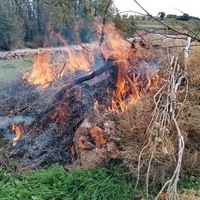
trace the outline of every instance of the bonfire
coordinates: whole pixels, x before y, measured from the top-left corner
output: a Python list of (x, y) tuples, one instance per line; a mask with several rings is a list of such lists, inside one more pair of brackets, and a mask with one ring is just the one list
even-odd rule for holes
[[(188, 51), (190, 47), (191, 37), (187, 39), (184, 50), (184, 63), (179, 63), (179, 56), (169, 54), (165, 57), (160, 57), (161, 54), (166, 54), (167, 50), (159, 49), (156, 55), (152, 55), (152, 47), (140, 41), (125, 41), (112, 24), (106, 24), (103, 29), (99, 28), (100, 35), (97, 44), (90, 47), (81, 46), (81, 50), (72, 49), (59, 33), (55, 33), (49, 24), (48, 30), (52, 36), (61, 40), (65, 46), (66, 52), (60, 54), (58, 63), (51, 62), (52, 56), (49, 52), (36, 53), (33, 58), (33, 67), (31, 72), (24, 75), (19, 86), (24, 89), (16, 95), (21, 95), (26, 90), (26, 99), (22, 98), (18, 99), (18, 104), (11, 110), (4, 110), (5, 116), (10, 114), (10, 118), (2, 117), (0, 125), (6, 135), (14, 133), (9, 150), (9, 157), (18, 162), (21, 169), (36, 169), (56, 163), (64, 164), (67, 170), (77, 167), (92, 169), (104, 164), (113, 159), (122, 159), (124, 164), (129, 168), (130, 172), (137, 176), (136, 189), (140, 180), (146, 180), (147, 199), (149, 191), (150, 182), (157, 183), (159, 179), (163, 186), (156, 198), (159, 199), (163, 194), (170, 198), (177, 198), (177, 185), (183, 162), (183, 157), (200, 156), (188, 151), (184, 152), (188, 139), (188, 134), (183, 123), (184, 119), (183, 111), (186, 107), (189, 90), (188, 71)], [(193, 165), (197, 166), (198, 161)], [(126, 141), (125, 146), (122, 141)], [(170, 175), (171, 179), (167, 180)]]

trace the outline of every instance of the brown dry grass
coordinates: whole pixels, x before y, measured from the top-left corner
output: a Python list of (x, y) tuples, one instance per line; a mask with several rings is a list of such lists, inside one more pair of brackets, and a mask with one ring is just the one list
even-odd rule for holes
[(199, 58), (200, 52), (200, 47), (193, 47), (190, 51), (188, 62), (189, 84), (190, 87), (188, 97), (182, 112), (180, 123), (182, 125), (182, 129), (186, 132), (186, 146), (184, 154), (183, 165), (183, 167), (184, 171), (192, 173), (196, 172), (200, 173), (200, 117), (200, 56)]
[[(152, 134), (146, 131), (151, 119), (154, 106), (153, 99), (153, 94), (147, 94), (140, 99), (138, 103), (129, 106), (119, 117), (119, 122), (118, 129), (124, 142), (122, 145), (124, 149), (122, 155), (124, 163), (134, 175), (137, 175), (137, 171), (139, 154), (144, 146), (147, 144), (150, 137), (150, 143), (143, 153), (141, 161), (140, 178), (144, 178), (147, 172), (148, 164), (150, 158), (153, 150), (153, 141), (151, 141)], [(200, 173), (200, 95), (200, 47), (191, 47), (189, 54), (188, 64), (189, 80), (189, 92), (187, 100), (180, 113), (179, 122), (185, 141), (186, 145), (183, 157), (182, 172), (185, 173)], [(177, 160), (177, 134), (175, 129), (172, 124), (170, 128), (170, 133), (164, 138), (163, 142), (169, 154), (164, 155), (161, 147), (157, 146), (154, 155), (151, 166), (149, 177), (151, 184), (163, 184), (170, 178), (175, 168)], [(179, 62), (181, 66), (184, 66), (183, 51), (179, 49), (173, 49), (173, 52), (179, 53)], [(162, 58), (165, 62), (167, 59), (167, 55), (165, 55), (157, 50), (149, 54), (150, 56), (154, 54), (163, 56)]]
[(179, 199), (182, 200), (200, 200), (200, 191), (188, 190), (185, 189), (184, 191), (179, 194)]
[(148, 34), (145, 38), (151, 46), (152, 45), (160, 45), (162, 47), (169, 47), (173, 49), (175, 49), (171, 47), (183, 46), (184, 48), (185, 44), (186, 38), (185, 36), (166, 36), (158, 34), (157, 35), (155, 34)]
[[(129, 169), (132, 174), (136, 175), (137, 171), (139, 155), (143, 147), (150, 141), (150, 143), (145, 150), (141, 159), (140, 177), (141, 179), (145, 178), (150, 158), (154, 147), (155, 141), (155, 137), (151, 135), (151, 132), (146, 132), (146, 131), (151, 119), (154, 106), (153, 99), (153, 94), (149, 95), (145, 95), (137, 104), (132, 105), (120, 116), (118, 130), (120, 130), (122, 139), (124, 141), (126, 141), (124, 145), (124, 150), (122, 153), (124, 163)], [(149, 175), (150, 181), (154, 184), (159, 183), (163, 184), (170, 175), (175, 164), (174, 153), (175, 153), (174, 144), (174, 138), (173, 134), (169, 134), (167, 138), (162, 137), (163, 143), (157, 146), (153, 158), (151, 165), (150, 176)], [(163, 147), (167, 149), (168, 152), (165, 156), (163, 152)]]

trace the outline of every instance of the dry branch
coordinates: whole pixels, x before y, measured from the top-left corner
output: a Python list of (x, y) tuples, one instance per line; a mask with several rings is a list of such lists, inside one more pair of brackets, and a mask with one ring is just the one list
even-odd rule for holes
[(180, 35), (184, 35), (191, 38), (192, 39), (196, 41), (200, 42), (200, 39), (196, 33), (194, 37), (193, 35), (187, 33), (181, 32), (175, 29), (169, 25), (162, 21), (152, 15), (142, 6), (141, 7), (141, 3), (140, 5), (137, 0), (133, 0), (146, 14), (160, 23), (166, 27), (170, 30), (174, 31), (174, 32), (179, 34)]
[(117, 71), (117, 67), (115, 67), (113, 61), (109, 61), (108, 64), (107, 64), (100, 68), (94, 71), (93, 71), (90, 73), (81, 77), (76, 78), (72, 80), (68, 80), (58, 93), (55, 96), (55, 97), (57, 100), (61, 100), (63, 97), (63, 96), (66, 92), (66, 91), (79, 84), (81, 84), (94, 78), (99, 76), (107, 71), (115, 68)]
[(105, 37), (105, 28), (106, 22), (108, 15), (107, 17), (109, 9), (113, 2), (112, 0), (109, 0), (107, 5), (106, 6), (104, 13), (102, 24), (101, 37), (100, 36), (99, 46), (101, 46), (104, 41)]

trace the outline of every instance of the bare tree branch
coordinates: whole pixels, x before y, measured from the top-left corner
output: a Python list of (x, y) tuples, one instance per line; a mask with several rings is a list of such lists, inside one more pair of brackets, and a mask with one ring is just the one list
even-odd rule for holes
[(192, 35), (187, 33), (181, 32), (173, 28), (169, 25), (162, 21), (152, 15), (144, 8), (136, 1), (138, 0), (133, 0), (146, 14), (157, 21), (162, 24), (170, 30), (171, 30), (181, 35), (184, 35), (188, 37), (191, 37), (192, 39), (197, 41), (200, 42), (200, 39), (197, 35), (195, 36)]
[(105, 30), (104, 32), (106, 22), (108, 15), (107, 17), (108, 11), (113, 2), (114, 1), (110, 0), (109, 1), (105, 9), (103, 19), (102, 25), (101, 36), (99, 43), (99, 46), (101, 46), (104, 40), (105, 36)]

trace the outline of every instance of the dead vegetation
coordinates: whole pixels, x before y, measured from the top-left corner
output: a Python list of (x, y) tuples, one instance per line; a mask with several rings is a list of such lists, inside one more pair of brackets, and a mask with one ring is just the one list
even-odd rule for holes
[[(189, 57), (187, 62), (188, 72), (188, 81), (189, 87), (187, 92), (187, 83), (184, 82), (179, 85), (176, 96), (176, 106), (174, 109), (177, 122), (170, 117), (170, 112), (162, 116), (163, 113), (170, 110), (170, 103), (165, 106), (165, 99), (171, 98), (169, 92), (160, 88), (160, 92), (157, 92), (155, 99), (155, 91), (143, 96), (138, 103), (129, 106), (123, 113), (119, 115), (118, 121), (119, 123), (118, 130), (124, 142), (122, 145), (123, 148), (122, 155), (124, 163), (134, 175), (138, 177), (138, 181), (141, 180), (146, 181), (147, 187), (147, 194), (149, 183), (151, 186), (160, 184), (164, 185), (171, 184), (169, 177), (175, 177), (174, 173), (177, 172), (177, 164), (180, 154), (183, 153), (182, 162), (180, 170), (182, 175), (188, 173), (195, 174), (199, 174), (200, 158), (200, 133), (200, 116), (199, 99), (200, 89), (199, 85), (200, 81), (200, 61), (199, 57), (200, 51), (200, 47), (192, 47), (189, 52)], [(175, 52), (179, 55), (176, 61), (170, 65), (173, 66), (178, 65), (181, 70), (179, 77), (184, 70), (185, 62), (182, 49), (175, 47), (171, 53)], [(183, 137), (183, 141), (185, 142), (185, 147), (183, 152), (180, 151), (180, 142), (177, 135), (177, 131), (180, 131)], [(161, 59), (165, 60), (169, 59), (171, 54), (165, 54)], [(159, 110), (160, 114), (154, 118), (155, 113)], [(164, 67), (169, 70), (170, 66), (169, 64)], [(169, 85), (169, 81), (164, 83)], [(171, 192), (168, 186), (168, 192)], [(160, 194), (157, 199), (161, 198)], [(157, 49), (154, 53), (158, 53)], [(183, 199), (186, 197), (181, 196)], [(175, 105), (174, 103), (171, 107)]]
[(185, 189), (180, 195), (179, 193), (179, 196), (180, 200), (198, 200), (200, 196), (200, 191), (188, 190)]
[(186, 144), (185, 153), (184, 151), (183, 168), (184, 172), (188, 172), (193, 173), (197, 172), (198, 174), (200, 171), (199, 167), (200, 165), (200, 70), (199, 65), (200, 67), (200, 61), (199, 57), (200, 49), (199, 47), (191, 49), (191, 50), (188, 62), (188, 66), (189, 82), (190, 85), (188, 97), (181, 113), (180, 123), (182, 127), (186, 134), (186, 139), (185, 137)]

